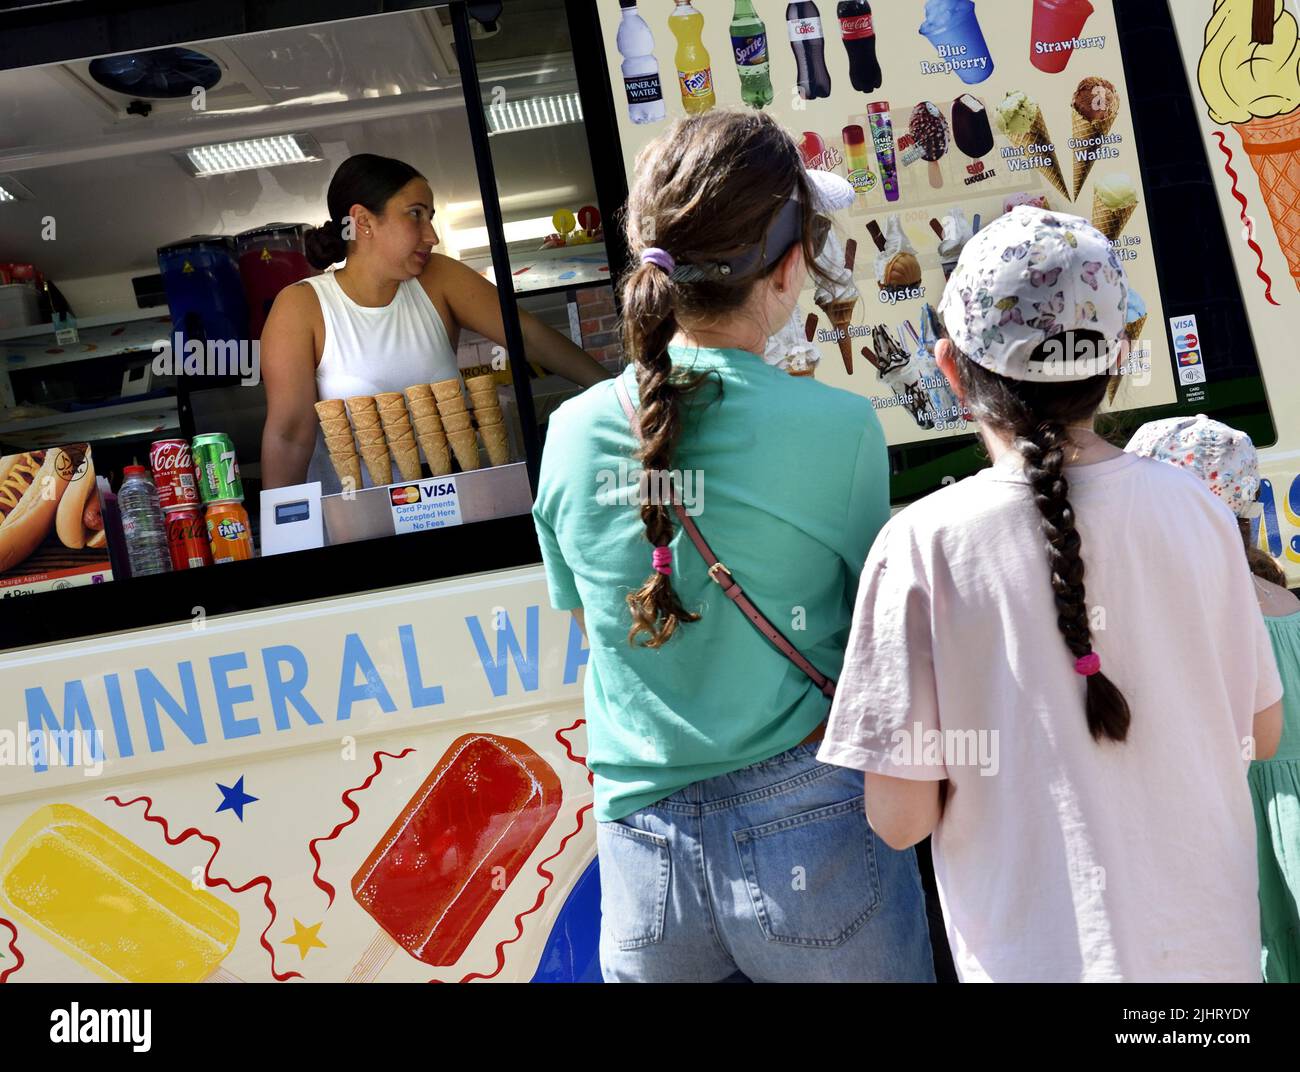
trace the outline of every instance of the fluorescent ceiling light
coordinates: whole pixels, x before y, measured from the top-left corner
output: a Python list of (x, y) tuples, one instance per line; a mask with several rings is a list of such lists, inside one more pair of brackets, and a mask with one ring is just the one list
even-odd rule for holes
[[(507, 243), (541, 239), (556, 231), (550, 216), (505, 223), (504, 234)], [(488, 231), (486, 227), (461, 228), (455, 227), (451, 242), (458, 250), (465, 251), (487, 247), (489, 243)]]
[(323, 160), (319, 144), (309, 135), (292, 134), (257, 138), (199, 146), (189, 149), (178, 155), (182, 163), (194, 176), (199, 177)]
[(0, 204), (20, 200), (31, 200), (34, 196), (30, 190), (17, 180), (9, 176), (0, 176)]
[(490, 105), (487, 111), (489, 135), (582, 122), (584, 118), (579, 93), (574, 92), (557, 95), (533, 97)]

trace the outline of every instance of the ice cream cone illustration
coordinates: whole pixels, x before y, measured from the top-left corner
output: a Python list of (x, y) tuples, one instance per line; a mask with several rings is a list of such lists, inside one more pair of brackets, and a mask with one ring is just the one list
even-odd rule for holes
[(1038, 103), (1019, 90), (1008, 93), (996, 110), (995, 116), (998, 127), (1014, 147), (1023, 150), (1026, 158), (1037, 161), (1035, 166), (1065, 198), (1071, 199), (1064, 178), (1055, 146)]
[(852, 270), (847, 265), (847, 252), (833, 230), (828, 236), (817, 265), (826, 276), (818, 278), (814, 299), (836, 329), (837, 341), (847, 373), (852, 375), (852, 348), (849, 330), (860, 296), (852, 277)]
[(1212, 122), (1235, 127), (1253, 167), (1280, 246), (1294, 280), (1300, 289), (1300, 71), (1295, 60), (1300, 32), (1295, 16), (1278, 0), (1219, 0), (1207, 25), (1204, 48), (1198, 69), (1198, 82)]
[(1099, 77), (1087, 77), (1080, 82), (1073, 97), (1071, 110), (1073, 139), (1084, 144), (1076, 146), (1073, 167), (1073, 197), (1077, 199), (1096, 162), (1096, 150), (1101, 143), (1089, 144), (1108, 135), (1118, 116), (1120, 99), (1113, 83)]
[(1136, 188), (1129, 176), (1118, 173), (1098, 183), (1094, 190), (1092, 217), (1093, 226), (1113, 242), (1117, 240), (1135, 211), (1138, 203)]
[(1235, 124), (1245, 150), (1256, 172), (1262, 193), (1282, 251), (1286, 257), (1291, 274), (1300, 288), (1300, 109), (1286, 114), (1265, 119), (1256, 119), (1244, 124)]

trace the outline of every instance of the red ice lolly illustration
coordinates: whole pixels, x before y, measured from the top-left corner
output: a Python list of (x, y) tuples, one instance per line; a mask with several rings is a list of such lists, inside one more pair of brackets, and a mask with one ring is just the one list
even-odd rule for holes
[(561, 784), (552, 766), (520, 740), (475, 732), (455, 739), (355, 874), (351, 886), (356, 901), (383, 929), (351, 974), (354, 981), (375, 977), (393, 951), (393, 942), (428, 965), (447, 966), (457, 961), (552, 824), (562, 802)]

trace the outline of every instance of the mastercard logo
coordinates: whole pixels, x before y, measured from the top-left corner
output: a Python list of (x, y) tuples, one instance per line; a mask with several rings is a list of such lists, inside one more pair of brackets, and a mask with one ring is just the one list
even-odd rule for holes
[(420, 499), (420, 495), (419, 488), (415, 486), (408, 486), (401, 488), (393, 488), (391, 491), (391, 503), (396, 506), (419, 503)]

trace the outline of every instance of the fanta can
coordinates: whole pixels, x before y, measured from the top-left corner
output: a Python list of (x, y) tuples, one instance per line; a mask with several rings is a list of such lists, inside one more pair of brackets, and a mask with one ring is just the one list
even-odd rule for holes
[(689, 114), (700, 114), (712, 108), (716, 103), (709, 55), (702, 41), (703, 15), (694, 8), (688, 0), (677, 4), (669, 20), (669, 27), (678, 42), (675, 59), (684, 109)]

